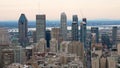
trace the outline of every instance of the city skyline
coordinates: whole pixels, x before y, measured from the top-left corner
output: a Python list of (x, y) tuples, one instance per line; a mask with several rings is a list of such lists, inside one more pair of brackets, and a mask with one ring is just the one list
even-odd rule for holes
[(41, 0), (28, 0), (30, 1), (24, 0), (2, 0), (4, 1), (0, 1), (1, 2), (0, 5), (1, 5), (0, 8), (1, 13), (0, 14), (0, 19), (1, 17), (0, 21), (9, 20), (18, 20), (18, 16), (22, 13), (26, 14), (26, 15), (28, 18), (28, 20), (35, 20), (36, 13), (37, 14), (46, 14), (47, 21), (48, 20), (60, 20), (60, 14), (61, 12), (65, 12), (69, 21), (70, 20), (72, 19), (72, 15), (77, 14), (78, 16), (78, 18), (83, 19), (81, 18), (86, 17), (88, 19), (106, 19), (119, 20), (120, 18), (120, 13), (119, 15), (120, 9), (118, 9), (120, 6), (119, 4), (120, 2), (119, 0), (114, 0), (116, 1), (110, 0), (89, 0), (91, 1), (87, 0), (64, 0), (66, 1), (62, 0), (43, 0), (45, 1)]

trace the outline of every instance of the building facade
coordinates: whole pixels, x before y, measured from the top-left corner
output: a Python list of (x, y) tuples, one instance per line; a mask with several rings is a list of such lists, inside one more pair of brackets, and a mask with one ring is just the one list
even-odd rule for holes
[(21, 14), (21, 15), (18, 22), (19, 34), (19, 42), (22, 47), (26, 47), (26, 46), (28, 42), (28, 35), (27, 37), (28, 28), (27, 24), (28, 22), (26, 17), (25, 14)]
[(73, 15), (73, 19), (72, 26), (72, 41), (78, 41), (79, 40), (78, 35), (78, 16), (77, 15)]
[(80, 40), (83, 44), (86, 49), (86, 37), (87, 33), (86, 24), (86, 19), (84, 17), (83, 20), (80, 25)]
[(36, 34), (37, 42), (42, 38), (46, 39), (45, 38), (45, 34), (46, 28), (46, 17), (43, 13), (43, 15), (36, 15)]
[(91, 33), (95, 33), (95, 43), (99, 43), (99, 28), (97, 27), (91, 27)]
[(63, 13), (65, 12), (61, 13), (60, 24), (61, 22), (60, 29), (60, 35), (63, 39), (65, 42), (67, 39), (67, 17), (65, 13)]

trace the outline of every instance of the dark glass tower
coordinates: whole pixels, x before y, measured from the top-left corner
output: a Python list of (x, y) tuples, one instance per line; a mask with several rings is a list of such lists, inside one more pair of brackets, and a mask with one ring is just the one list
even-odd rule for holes
[(118, 44), (117, 43), (117, 27), (115, 25), (112, 29), (112, 40), (114, 45)]
[(21, 14), (21, 15), (18, 22), (19, 34), (19, 42), (22, 47), (26, 47), (27, 43), (28, 43), (28, 39), (27, 35), (28, 29), (27, 24), (28, 22), (26, 17), (25, 14)]
[(50, 30), (46, 30), (46, 39), (48, 49), (50, 46), (51, 35), (51, 31)]
[(72, 26), (72, 41), (78, 41), (79, 37), (78, 39), (78, 19), (77, 15), (73, 15), (73, 19)]
[(83, 19), (80, 25), (80, 41), (83, 43), (84, 47), (85, 49), (86, 47), (86, 34), (87, 36), (86, 32), (87, 34), (86, 25), (86, 18), (83, 18)]
[(109, 35), (105, 33), (106, 34), (102, 34), (101, 37), (101, 41), (103, 46), (108, 46), (106, 47), (110, 48), (113, 46), (111, 44)]

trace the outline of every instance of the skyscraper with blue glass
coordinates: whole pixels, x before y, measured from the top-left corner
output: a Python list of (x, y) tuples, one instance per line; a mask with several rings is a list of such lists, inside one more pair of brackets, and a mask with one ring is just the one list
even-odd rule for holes
[(81, 23), (80, 24), (80, 40), (83, 44), (86, 49), (86, 37), (87, 33), (86, 26), (87, 21), (86, 18), (83, 18)]
[(25, 14), (21, 14), (21, 15), (18, 22), (18, 26), (19, 30), (18, 28), (19, 32), (19, 42), (22, 47), (26, 47), (27, 43), (28, 43), (28, 39), (27, 35), (28, 29), (27, 24), (28, 22), (26, 17)]
[(72, 41), (78, 41), (79, 40), (78, 35), (78, 16), (77, 15), (73, 15), (72, 19), (73, 17), (72, 28)]

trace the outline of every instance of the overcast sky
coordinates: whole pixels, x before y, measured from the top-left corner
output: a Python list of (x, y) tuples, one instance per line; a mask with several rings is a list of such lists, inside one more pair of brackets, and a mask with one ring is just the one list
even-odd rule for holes
[(35, 20), (35, 15), (38, 14), (46, 14), (47, 20), (59, 20), (60, 18), (60, 14), (61, 12), (65, 12), (67, 16), (68, 19), (71, 19), (73, 14), (77, 14), (80, 20), (83, 17), (85, 17), (89, 19), (115, 19), (116, 20), (120, 19), (120, 0), (0, 0), (0, 20), (18, 20), (19, 17), (21, 13), (25, 13), (28, 20)]

